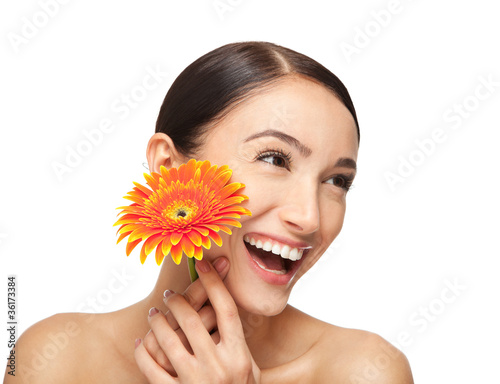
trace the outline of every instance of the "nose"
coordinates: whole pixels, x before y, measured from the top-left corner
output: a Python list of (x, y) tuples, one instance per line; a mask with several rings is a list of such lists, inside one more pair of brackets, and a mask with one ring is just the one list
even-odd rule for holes
[(279, 216), (281, 221), (285, 227), (292, 231), (302, 235), (316, 232), (320, 226), (320, 215), (318, 193), (318, 188), (309, 183), (300, 183), (289, 189), (282, 202), (279, 212)]

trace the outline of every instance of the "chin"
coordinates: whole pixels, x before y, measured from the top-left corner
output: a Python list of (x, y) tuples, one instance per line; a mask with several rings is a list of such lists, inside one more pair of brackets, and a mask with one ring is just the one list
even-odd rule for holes
[(267, 288), (268, 287), (254, 287), (254, 289), (250, 288), (247, 284), (243, 284), (240, 278), (229, 276), (226, 280), (226, 285), (236, 304), (240, 309), (248, 313), (263, 316), (275, 316), (281, 313), (285, 308), (287, 304), (289, 296), (289, 291), (279, 291)]

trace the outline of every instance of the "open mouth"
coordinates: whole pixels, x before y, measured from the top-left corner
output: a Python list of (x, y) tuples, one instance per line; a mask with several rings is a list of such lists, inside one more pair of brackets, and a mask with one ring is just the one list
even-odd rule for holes
[(296, 248), (274, 241), (267, 239), (261, 239), (256, 236), (249, 235), (245, 235), (243, 241), (250, 255), (255, 262), (262, 270), (278, 275), (286, 275), (290, 274), (290, 278), (296, 271), (301, 263), (300, 261), (305, 253), (307, 253), (308, 249), (302, 248)]

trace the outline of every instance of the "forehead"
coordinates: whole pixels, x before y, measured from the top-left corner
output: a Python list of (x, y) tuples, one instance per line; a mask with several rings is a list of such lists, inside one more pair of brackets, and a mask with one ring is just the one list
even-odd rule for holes
[(357, 156), (357, 138), (356, 125), (354, 119), (349, 111), (331, 90), (312, 81), (302, 78), (290, 78), (261, 90), (232, 109), (222, 121), (216, 125), (209, 136), (225, 137), (228, 141), (242, 142), (249, 136), (268, 129), (281, 131), (296, 138), (309, 146), (316, 147), (323, 147), (327, 145), (334, 149), (342, 149), (342, 155)]

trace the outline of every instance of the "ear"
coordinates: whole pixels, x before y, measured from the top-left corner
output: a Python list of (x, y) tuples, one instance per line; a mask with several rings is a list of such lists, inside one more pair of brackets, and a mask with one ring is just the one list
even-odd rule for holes
[(165, 134), (160, 132), (154, 134), (149, 141), (148, 144), (146, 153), (150, 172), (160, 173), (160, 166), (162, 165), (168, 168), (176, 167), (186, 161), (185, 156), (182, 156), (177, 150), (171, 138)]

